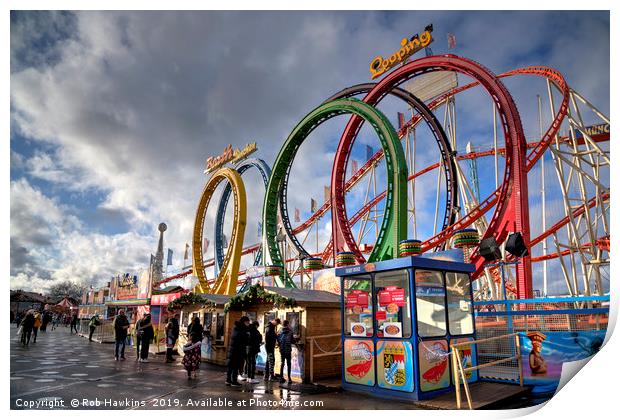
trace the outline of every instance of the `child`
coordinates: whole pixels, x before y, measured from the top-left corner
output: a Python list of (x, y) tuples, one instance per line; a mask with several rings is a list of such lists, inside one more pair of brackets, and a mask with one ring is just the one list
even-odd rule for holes
[(201, 360), (201, 342), (199, 341), (193, 344), (191, 336), (188, 336), (188, 341), (183, 347), (184, 356), (182, 360), (183, 365), (187, 371), (188, 379), (192, 379), (192, 372), (195, 379)]

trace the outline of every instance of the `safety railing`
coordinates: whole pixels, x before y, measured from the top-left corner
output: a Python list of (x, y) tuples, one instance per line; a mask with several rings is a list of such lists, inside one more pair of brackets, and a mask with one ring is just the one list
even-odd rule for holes
[[(519, 384), (522, 388), (523, 386), (521, 347), (518, 332), (499, 336), (482, 339), (451, 344), (451, 349), (452, 365), (457, 368), (453, 369), (457, 408), (460, 409), (462, 404), (461, 399), (461, 382), (463, 385), (469, 409), (472, 409), (472, 399), (466, 374), (473, 371), (509, 363), (516, 363), (518, 367), (517, 371), (519, 380)], [(464, 367), (460, 352), (461, 348), (469, 347), (473, 345), (484, 345), (496, 342), (500, 342), (503, 340), (511, 340), (514, 344), (512, 355), (483, 363), (474, 365), (472, 359), (472, 366), (468, 367)]]
[[(309, 375), (310, 383), (314, 383), (314, 359), (333, 356), (342, 356), (342, 350), (341, 333), (334, 333), (336, 334), (319, 335), (305, 338), (309, 345)], [(325, 350), (317, 341), (332, 341), (337, 338), (337, 345), (329, 350)], [(318, 351), (319, 352), (315, 352), (315, 346)]]

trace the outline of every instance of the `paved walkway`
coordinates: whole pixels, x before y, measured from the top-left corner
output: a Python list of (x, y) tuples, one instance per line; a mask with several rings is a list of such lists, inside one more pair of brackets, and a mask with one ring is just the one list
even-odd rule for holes
[[(221, 367), (203, 363), (197, 379), (188, 380), (185, 371), (179, 362), (165, 364), (162, 356), (149, 356), (151, 363), (145, 364), (137, 363), (134, 356), (122, 362), (115, 361), (113, 355), (113, 345), (90, 342), (85, 338), (70, 334), (68, 328), (60, 327), (54, 331), (39, 334), (38, 342), (23, 348), (16, 334), (16, 328), (11, 326), (11, 409), (34, 408), (95, 409), (287, 409), (416, 409), (414, 405), (375, 398), (318, 386), (295, 384), (290, 385), (275, 383), (244, 384), (240, 389), (224, 386), (225, 370)], [(128, 355), (132, 356), (133, 348), (128, 347)]]

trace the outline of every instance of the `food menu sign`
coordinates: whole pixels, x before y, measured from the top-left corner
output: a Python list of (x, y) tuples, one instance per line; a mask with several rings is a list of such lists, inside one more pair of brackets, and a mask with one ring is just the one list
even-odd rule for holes
[(380, 306), (386, 306), (393, 303), (399, 307), (405, 306), (405, 290), (402, 288), (394, 286), (388, 286), (378, 293), (378, 300)]
[(369, 304), (369, 296), (368, 292), (366, 292), (359, 290), (353, 290), (346, 294), (346, 307), (351, 308), (355, 307), (368, 308)]

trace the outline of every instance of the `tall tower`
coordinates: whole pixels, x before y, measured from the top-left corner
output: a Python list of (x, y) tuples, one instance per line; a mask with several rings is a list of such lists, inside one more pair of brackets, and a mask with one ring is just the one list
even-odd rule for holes
[(160, 233), (157, 250), (153, 263), (152, 270), (152, 275), (151, 284), (156, 284), (162, 281), (163, 268), (163, 234), (167, 229), (167, 225), (164, 223), (159, 223), (158, 229)]

